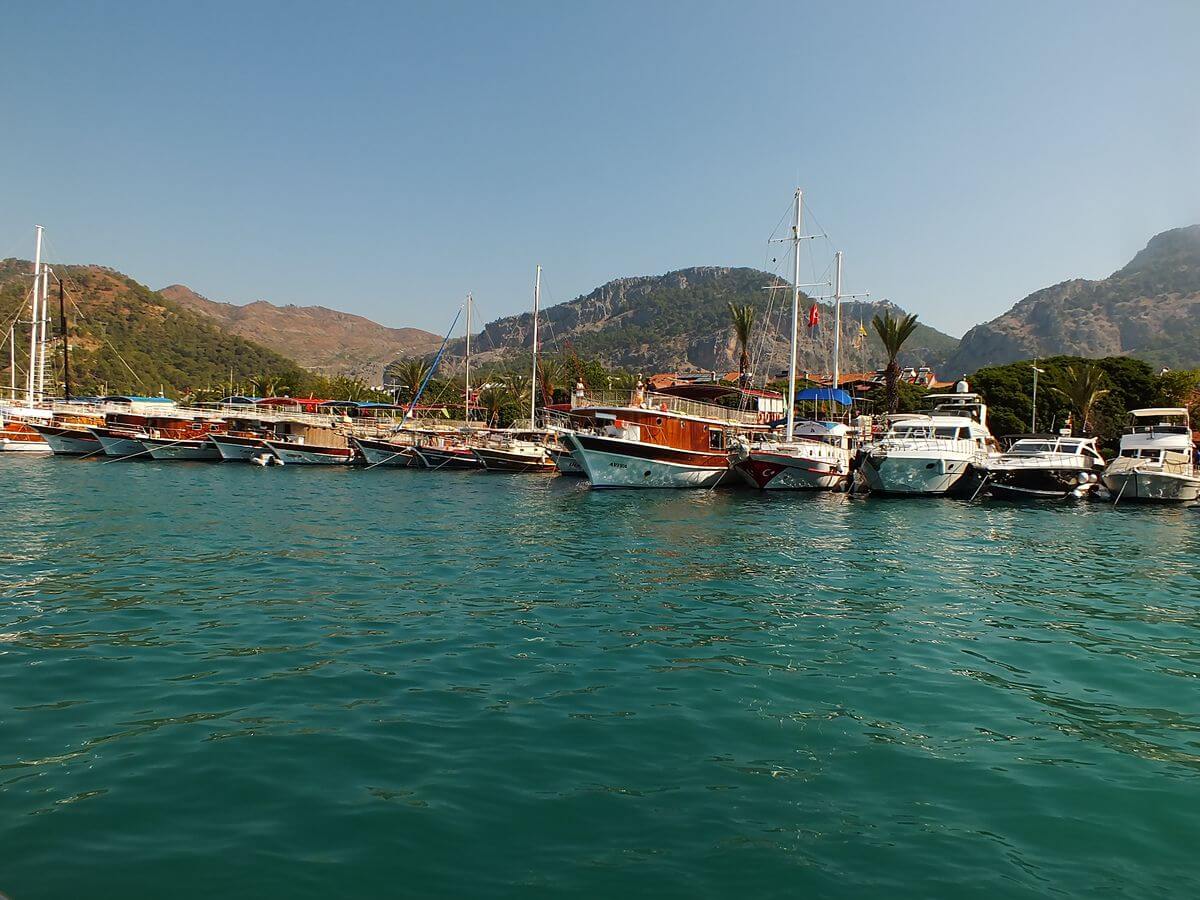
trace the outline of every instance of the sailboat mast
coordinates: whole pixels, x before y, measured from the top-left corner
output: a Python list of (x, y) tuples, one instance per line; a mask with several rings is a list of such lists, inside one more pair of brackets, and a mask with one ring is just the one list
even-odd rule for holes
[(468, 292), (467, 303), (465, 350), (465, 385), (464, 408), (464, 419), (468, 424), (471, 418), (470, 409), (471, 388), (470, 373), (471, 332), (472, 326), (472, 305), (473, 301), (472, 294)]
[(835, 253), (835, 286), (834, 291), (835, 313), (835, 325), (833, 371), (832, 389), (839, 389), (840, 375), (840, 352), (841, 318), (842, 272), (843, 254), (840, 250)]
[(46, 396), (45, 386), (47, 363), (47, 335), (50, 318), (48, 307), (48, 293), (50, 277), (50, 268), (48, 264), (44, 264), (42, 273), (41, 286), (41, 311), (38, 329), (39, 356), (37, 374), (37, 389), (39, 397), (44, 400)]
[(10, 349), (10, 400), (15, 402), (16, 398), (16, 364), (15, 341), (15, 324), (10, 329), (8, 341)]
[(43, 226), (36, 225), (35, 257), (33, 269), (34, 279), (32, 292), (30, 329), (30, 347), (27, 377), (27, 404), (32, 405), (34, 401), (35, 381), (35, 369), (37, 357), (37, 337), (39, 314), (40, 282), (41, 274), (41, 257)]
[(541, 265), (536, 265), (533, 316), (532, 348), (531, 401), (530, 429), (536, 428), (537, 369), (538, 355), (538, 321), (540, 298)]
[(64, 399), (69, 401), (71, 397), (71, 385), (69, 351), (69, 340), (65, 307), (65, 290), (63, 280), (56, 275), (59, 291), (60, 332), (62, 344), (64, 371)]
[(794, 434), (795, 417), (794, 412), (796, 388), (798, 327), (800, 295), (800, 234), (802, 211), (802, 190), (798, 187), (795, 192), (795, 207), (793, 233), (793, 247), (794, 253), (790, 359), (789, 370), (789, 383), (787, 400), (786, 441), (792, 441)]

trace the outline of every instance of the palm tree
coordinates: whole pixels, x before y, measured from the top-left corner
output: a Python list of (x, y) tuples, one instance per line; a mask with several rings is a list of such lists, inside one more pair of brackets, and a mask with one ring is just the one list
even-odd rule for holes
[(398, 399), (402, 396), (406, 401), (411, 401), (415, 398), (426, 378), (430, 368), (420, 358), (411, 358), (394, 363), (389, 366), (390, 373), (393, 377)]
[[(525, 374), (509, 372), (503, 375), (500, 380), (503, 390), (507, 396), (508, 405), (514, 406), (518, 410), (525, 410), (530, 400), (531, 392), (533, 388), (530, 376)], [(517, 412), (518, 417), (524, 412)]]
[(483, 409), (486, 415), (485, 421), (490, 426), (498, 426), (502, 413), (511, 405), (511, 399), (508, 392), (502, 384), (491, 382), (485, 385), (477, 394), (477, 405)]
[(279, 395), (281, 387), (281, 380), (278, 375), (271, 373), (262, 373), (252, 378), (251, 382), (255, 390), (260, 396), (265, 398)]
[(636, 385), (637, 377), (632, 373), (622, 370), (618, 370), (611, 373), (608, 377), (608, 389), (618, 391), (632, 391)]
[(749, 305), (738, 306), (731, 302), (727, 303), (731, 318), (735, 336), (739, 349), (739, 384), (745, 386), (750, 362), (748, 351), (749, 342), (755, 319), (755, 309)]
[(351, 401), (360, 401), (372, 399), (373, 393), (369, 385), (358, 376), (337, 376), (331, 383), (335, 399)]
[(541, 395), (543, 405), (554, 403), (554, 395), (557, 388), (563, 385), (567, 375), (565, 367), (558, 361), (548, 357), (543, 357), (539, 362), (538, 373), (539, 391)]
[(1079, 436), (1087, 433), (1091, 412), (1096, 402), (1110, 390), (1101, 387), (1105, 379), (1105, 372), (1095, 365), (1081, 367), (1067, 366), (1059, 378), (1054, 390), (1066, 399), (1072, 411), (1072, 434)]
[(884, 316), (875, 315), (872, 320), (872, 325), (883, 345), (888, 360), (885, 370), (886, 395), (889, 413), (896, 413), (899, 403), (898, 385), (900, 370), (897, 360), (904, 344), (916, 329), (918, 316), (914, 313), (901, 318), (893, 318), (889, 312), (885, 312)]

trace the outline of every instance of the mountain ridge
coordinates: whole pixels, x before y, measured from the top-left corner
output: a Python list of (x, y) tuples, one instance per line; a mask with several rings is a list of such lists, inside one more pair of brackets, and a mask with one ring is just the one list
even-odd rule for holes
[(1158, 233), (1125, 265), (1104, 279), (1069, 279), (1028, 294), (1003, 314), (968, 331), (946, 365), (956, 371), (970, 372), (982, 367), (1044, 356), (1065, 355), (1099, 358), (1126, 355), (1164, 366), (1200, 366), (1200, 225), (1191, 225)]
[[(67, 310), (73, 393), (82, 394), (117, 392), (154, 393), (168, 389), (180, 392), (209, 387), (218, 390), (227, 383), (231, 369), (236, 380), (243, 383), (264, 373), (295, 371), (298, 367), (293, 361), (265, 347), (224, 330), (217, 322), (153, 291), (115, 269), (99, 265), (55, 265), (54, 270), (66, 286)], [(31, 262), (11, 257), (0, 262), (0, 321), (10, 322), (23, 313), (27, 323)], [(62, 370), (56, 290), (51, 290), (51, 324), (54, 390), (58, 392)], [(20, 341), (17, 362), (22, 366)]]
[(380, 383), (384, 366), (398, 355), (427, 352), (439, 343), (442, 337), (416, 328), (391, 328), (362, 316), (319, 305), (276, 304), (264, 299), (242, 304), (215, 301), (180, 283), (161, 288), (157, 293), (196, 312), (217, 320), (227, 331), (272, 349), (310, 369), (327, 374), (358, 375), (375, 384)]
[[(546, 347), (569, 345), (579, 355), (598, 358), (610, 367), (651, 371), (729, 371), (737, 369), (737, 353), (727, 303), (753, 306), (759, 314), (751, 349), (758, 371), (786, 368), (790, 341), (790, 288), (780, 277), (749, 267), (695, 266), (656, 275), (623, 277), (611, 280), (578, 297), (540, 311), (539, 342)], [(529, 349), (532, 342), (532, 313), (493, 319), (473, 340), (473, 354), (486, 360)], [(821, 325), (815, 333), (804, 327), (798, 351), (799, 366), (813, 373), (829, 370), (832, 353), (832, 304), (819, 302)], [(958, 340), (921, 323), (901, 358), (907, 363), (936, 365), (954, 350)], [(872, 331), (857, 351), (851, 338), (843, 341), (843, 369), (880, 367), (886, 361)], [(877, 311), (904, 312), (886, 301), (867, 303), (843, 302), (844, 337), (853, 321), (861, 319), (869, 329), (869, 317)], [(448, 349), (453, 356), (461, 356), (464, 344), (458, 339)], [(815, 301), (806, 294), (801, 298), (806, 310)]]

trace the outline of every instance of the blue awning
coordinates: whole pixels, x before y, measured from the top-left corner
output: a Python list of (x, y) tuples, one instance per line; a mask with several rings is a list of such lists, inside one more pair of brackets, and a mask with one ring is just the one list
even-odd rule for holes
[(834, 402), (844, 406), (851, 406), (853, 401), (850, 395), (845, 390), (830, 388), (808, 388), (796, 394), (796, 401), (817, 401)]

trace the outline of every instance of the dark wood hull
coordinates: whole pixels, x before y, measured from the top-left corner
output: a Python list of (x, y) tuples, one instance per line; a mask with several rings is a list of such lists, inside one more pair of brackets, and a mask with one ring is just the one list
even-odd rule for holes
[(424, 467), (431, 469), (478, 469), (482, 467), (480, 462), (468, 448), (455, 448), (449, 449), (443, 448), (415, 447), (414, 451)]

